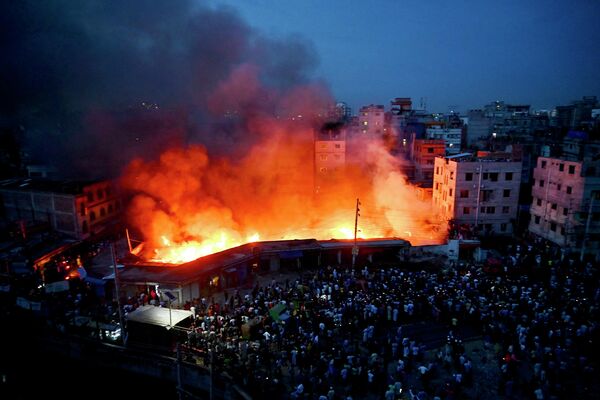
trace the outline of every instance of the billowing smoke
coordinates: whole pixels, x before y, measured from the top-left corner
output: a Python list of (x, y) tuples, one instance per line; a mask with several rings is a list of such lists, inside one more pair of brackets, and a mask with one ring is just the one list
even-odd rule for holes
[(7, 78), (0, 111), (11, 123), (24, 126), (32, 156), (51, 160), (78, 177), (107, 177), (121, 175), (120, 183), (133, 197), (127, 209), (128, 224), (143, 235), (146, 245), (146, 257), (174, 261), (186, 260), (252, 240), (311, 237), (324, 239), (353, 237), (354, 203), (358, 196), (362, 202), (359, 237), (400, 236), (411, 240), (414, 244), (438, 242), (446, 230), (430, 221), (427, 203), (420, 201), (381, 142), (371, 141), (355, 144), (356, 154), (349, 154), (343, 173), (315, 195), (314, 130), (332, 100), (327, 88), (311, 75), (317, 59), (312, 47), (298, 38), (270, 39), (250, 28), (233, 10), (190, 1), (82, 1), (6, 1), (0, 4), (0, 29), (3, 36), (0, 75)]
[(24, 127), (26, 145), (34, 161), (59, 163), (63, 173), (91, 177), (116, 175), (125, 164), (135, 156), (155, 157), (167, 146), (200, 142), (214, 151), (227, 152), (230, 144), (247, 139), (246, 116), (256, 113), (295, 112), (293, 101), (286, 110), (273, 108), (282, 106), (273, 96), (273, 92), (284, 91), (308, 82), (316, 62), (315, 51), (300, 38), (271, 39), (250, 28), (233, 9), (206, 5), (202, 2), (185, 0), (170, 2), (151, 0), (128, 2), (109, 0), (83, 1), (51, 0), (47, 1), (9, 1), (0, 3), (0, 72), (3, 94), (0, 100), (0, 120), (6, 126)]

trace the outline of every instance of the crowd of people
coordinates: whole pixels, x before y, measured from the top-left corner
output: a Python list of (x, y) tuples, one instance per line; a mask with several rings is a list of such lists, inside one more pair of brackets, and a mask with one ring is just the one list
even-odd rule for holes
[[(227, 373), (254, 394), (271, 393), (278, 398), (340, 399), (377, 398), (449, 399), (462, 398), (473, 383), (473, 371), (485, 367), (497, 372), (495, 381), (485, 383), (494, 386), (499, 397), (545, 399), (583, 397), (591, 393), (597, 364), (599, 286), (596, 265), (577, 262), (540, 243), (526, 247), (510, 247), (499, 274), (489, 274), (476, 265), (458, 264), (441, 270), (413, 271), (391, 266), (327, 267), (294, 279), (257, 285), (245, 295), (237, 291), (218, 298), (198, 299), (189, 305), (196, 317), (187, 344), (216, 369)], [(492, 349), (494, 359), (485, 365), (475, 365), (459, 334), (465, 326), (479, 332), (484, 349)], [(436, 348), (408, 334), (406, 327), (416, 323), (448, 326), (446, 342)], [(276, 307), (285, 311), (278, 315), (269, 312)]]
[[(193, 311), (194, 318), (184, 340), (186, 357), (202, 361), (217, 373), (228, 375), (256, 397), (329, 400), (338, 399), (455, 399), (468, 397), (552, 399), (591, 398), (599, 384), (594, 380), (598, 365), (598, 331), (600, 292), (598, 266), (591, 262), (582, 263), (567, 253), (539, 241), (528, 245), (513, 245), (504, 252), (500, 269), (491, 273), (482, 266), (469, 263), (451, 263), (442, 268), (412, 268), (408, 265), (333, 266), (290, 272), (285, 279), (264, 278), (251, 288), (223, 291), (187, 303), (184, 307)], [(117, 317), (115, 304), (99, 303), (88, 285), (82, 283), (73, 291), (50, 295), (59, 300), (47, 315), (60, 315), (65, 321), (90, 310), (107, 322)], [(137, 298), (130, 298), (124, 306), (126, 313), (145, 303), (167, 306), (155, 293)], [(416, 333), (415, 326), (421, 326), (421, 332), (443, 328), (438, 338)], [(474, 343), (481, 347), (478, 358), (467, 344)], [(475, 376), (493, 378), (476, 387)], [(466, 339), (465, 332), (476, 333)], [(72, 310), (69, 318), (64, 310)]]

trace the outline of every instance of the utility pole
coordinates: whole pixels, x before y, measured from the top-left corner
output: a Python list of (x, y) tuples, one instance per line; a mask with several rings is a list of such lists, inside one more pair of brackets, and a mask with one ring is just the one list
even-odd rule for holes
[(352, 250), (352, 268), (355, 268), (356, 258), (358, 254), (357, 237), (357, 231), (359, 212), (360, 211), (359, 207), (360, 203), (359, 198), (357, 198), (356, 203), (355, 217), (354, 232), (354, 244)]
[(478, 185), (475, 215), (475, 229), (478, 229), (479, 218), (480, 202), (481, 187), (482, 175), (483, 174), (482, 169), (482, 163), (480, 159), (478, 169), (479, 173), (478, 180)]
[(120, 295), (120, 284), (118, 276), (118, 269), (117, 265), (116, 252), (114, 242), (111, 241), (110, 247), (113, 264), (114, 276), (115, 289), (117, 301), (117, 305), (119, 314), (119, 319), (121, 331), (121, 337), (123, 345), (126, 345), (127, 340), (126, 335), (123, 312), (121, 304)]
[(584, 234), (581, 247), (580, 256), (581, 263), (584, 259), (586, 244), (587, 239), (589, 235), (589, 230), (591, 222), (594, 200), (597, 194), (597, 192), (595, 191), (591, 191), (591, 195), (587, 217), (586, 222)]

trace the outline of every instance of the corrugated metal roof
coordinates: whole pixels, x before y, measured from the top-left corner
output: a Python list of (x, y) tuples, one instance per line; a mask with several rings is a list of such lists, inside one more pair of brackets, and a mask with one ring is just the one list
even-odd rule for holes
[(127, 320), (130, 321), (166, 327), (170, 327), (170, 321), (173, 327), (194, 314), (190, 311), (175, 309), (168, 310), (168, 308), (153, 306), (148, 306), (143, 306), (127, 314)]

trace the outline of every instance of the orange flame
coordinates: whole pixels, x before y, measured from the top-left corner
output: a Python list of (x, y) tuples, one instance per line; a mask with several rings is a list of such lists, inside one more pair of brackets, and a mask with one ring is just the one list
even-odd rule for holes
[[(212, 113), (228, 112), (230, 108), (242, 110), (247, 107), (254, 111), (243, 117), (243, 144), (232, 144), (229, 158), (209, 156), (207, 149), (200, 145), (167, 149), (158, 160), (133, 160), (125, 171), (121, 181), (123, 188), (134, 194), (128, 208), (128, 223), (144, 234), (145, 244), (142, 256), (157, 261), (180, 263), (245, 243), (261, 240), (354, 238), (355, 201), (359, 197), (361, 202), (357, 238), (404, 237), (414, 245), (442, 242), (446, 236), (446, 227), (432, 219), (430, 201), (423, 201), (401, 172), (400, 161), (389, 153), (381, 140), (352, 139), (347, 141), (343, 165), (335, 176), (323, 175), (316, 167), (314, 132), (310, 126), (311, 110), (323, 98), (316, 91), (305, 87), (296, 88), (289, 93), (278, 93), (261, 88), (254, 68), (243, 66), (233, 72), (230, 80), (218, 85), (208, 107)], [(294, 109), (293, 118), (268, 115), (251, 107), (256, 96), (263, 103), (273, 100), (281, 110)], [(315, 189), (317, 179), (319, 188), (317, 195)]]

